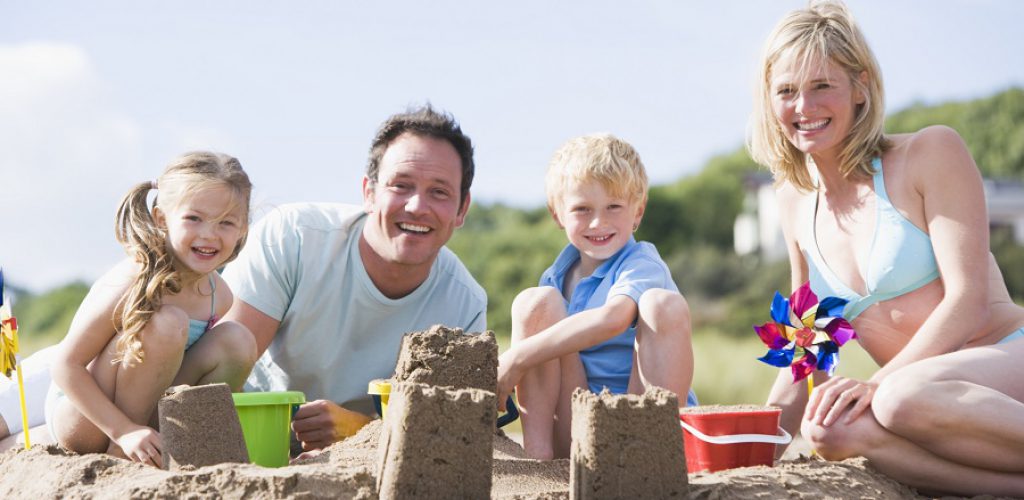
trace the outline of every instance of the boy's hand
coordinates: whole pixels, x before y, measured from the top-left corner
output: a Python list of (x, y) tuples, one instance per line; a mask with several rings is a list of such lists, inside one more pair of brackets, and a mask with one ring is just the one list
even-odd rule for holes
[(293, 417), (292, 428), (301, 443), (304, 450), (321, 449), (354, 434), (365, 425), (370, 422), (371, 418), (361, 413), (346, 409), (333, 402), (325, 400), (317, 400), (301, 405)]
[(515, 349), (510, 349), (499, 357), (498, 367), (497, 390), (497, 401), (499, 411), (507, 411), (506, 406), (507, 397), (514, 392), (516, 386), (522, 377), (522, 375), (516, 367), (515, 359)]

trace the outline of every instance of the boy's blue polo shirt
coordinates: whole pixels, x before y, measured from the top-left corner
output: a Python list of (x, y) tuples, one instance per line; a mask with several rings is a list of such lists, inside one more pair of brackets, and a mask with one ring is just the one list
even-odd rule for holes
[[(609, 298), (618, 295), (627, 295), (638, 304), (641, 294), (650, 289), (665, 289), (679, 292), (669, 270), (653, 245), (647, 242), (638, 242), (631, 236), (629, 242), (618, 252), (599, 266), (591, 276), (580, 279), (566, 307), (569, 315), (604, 305)], [(631, 372), (636, 331), (635, 324), (613, 338), (583, 350), (579, 354), (586, 373), (589, 389), (596, 393), (606, 387), (613, 393), (626, 393)], [(580, 252), (570, 243), (563, 250), (552, 265), (542, 274), (539, 285), (555, 287), (564, 298), (564, 284), (566, 275), (574, 263), (580, 259)], [(687, 402), (696, 402), (691, 392)]]

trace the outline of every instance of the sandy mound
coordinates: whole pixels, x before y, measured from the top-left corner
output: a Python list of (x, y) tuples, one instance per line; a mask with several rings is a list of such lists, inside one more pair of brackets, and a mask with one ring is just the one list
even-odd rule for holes
[[(36, 447), (31, 450), (10, 450), (0, 455), (0, 498), (30, 498), (37, 500), (52, 498), (191, 498), (207, 497), (244, 498), (375, 498), (375, 472), (380, 421), (375, 421), (351, 438), (327, 448), (323, 454), (277, 470), (245, 464), (227, 464), (175, 471), (164, 471), (99, 454), (77, 455), (52, 447)], [(753, 467), (713, 473), (698, 473), (689, 475), (690, 497), (699, 499), (764, 498), (919, 498), (913, 490), (873, 471), (862, 459), (831, 463), (815, 459), (802, 459), (781, 462), (777, 467)], [(495, 435), (492, 498), (568, 498), (569, 460), (538, 461), (525, 458), (519, 445), (503, 435)]]

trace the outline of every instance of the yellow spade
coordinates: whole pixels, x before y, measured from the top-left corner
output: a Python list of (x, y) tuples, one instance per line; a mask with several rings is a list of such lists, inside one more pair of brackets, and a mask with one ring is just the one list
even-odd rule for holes
[(0, 290), (0, 372), (10, 380), (12, 371), (17, 371), (17, 380), (19, 392), (21, 412), (24, 432), (25, 448), (29, 449), (31, 445), (22, 373), (20, 362), (21, 360), (18, 354), (17, 320), (11, 313), (9, 304), (4, 301)]

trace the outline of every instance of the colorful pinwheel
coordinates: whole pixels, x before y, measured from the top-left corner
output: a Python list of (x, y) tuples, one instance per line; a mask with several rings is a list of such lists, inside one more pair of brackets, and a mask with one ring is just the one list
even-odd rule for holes
[(0, 269), (0, 373), (10, 379), (13, 372), (17, 371), (17, 380), (19, 391), (26, 449), (30, 448), (30, 444), (22, 372), (20, 365), (20, 358), (18, 354), (18, 329), (17, 320), (11, 313), (10, 305), (4, 298), (3, 273)]
[(819, 302), (815, 294), (811, 291), (809, 283), (805, 283), (787, 300), (777, 291), (771, 305), (771, 317), (773, 321), (753, 328), (769, 350), (767, 354), (759, 359), (767, 364), (778, 367), (791, 367), (794, 382), (804, 379), (815, 370), (823, 370), (832, 375), (839, 362), (839, 348), (857, 336), (851, 325), (841, 315), (847, 300), (834, 297), (826, 297)]

